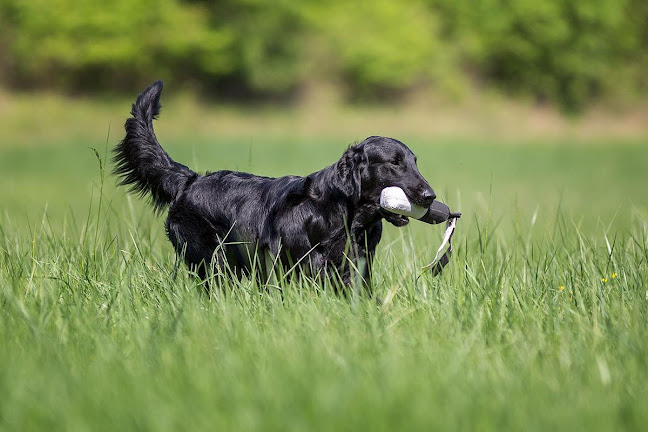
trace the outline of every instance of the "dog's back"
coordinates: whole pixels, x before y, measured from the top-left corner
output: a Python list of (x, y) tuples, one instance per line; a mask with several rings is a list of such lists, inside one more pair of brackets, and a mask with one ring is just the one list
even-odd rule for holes
[(271, 222), (280, 220), (279, 212), (294, 210), (290, 203), (291, 194), (298, 196), (303, 190), (304, 178), (295, 176), (271, 178), (238, 172), (226, 171), (217, 171), (199, 178), (179, 194), (171, 203), (166, 223), (167, 233), (177, 252), (183, 253), (187, 262), (191, 266), (211, 259), (214, 251), (218, 251), (216, 258), (225, 261), (238, 272), (250, 273), (254, 264), (253, 257), (260, 250), (268, 250), (275, 226)]

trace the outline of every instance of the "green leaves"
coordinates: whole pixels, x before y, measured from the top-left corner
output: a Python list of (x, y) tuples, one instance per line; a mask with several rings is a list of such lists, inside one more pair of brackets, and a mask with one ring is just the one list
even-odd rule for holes
[(3, 64), (8, 84), (89, 90), (105, 89), (134, 91), (156, 78), (188, 81), (205, 88), (225, 90), (231, 94), (287, 96), (317, 80), (332, 83), (347, 91), (347, 98), (386, 98), (423, 86), (451, 94), (478, 84), (489, 83), (508, 93), (555, 102), (566, 110), (579, 110), (590, 101), (617, 94), (630, 94), (648, 84), (642, 71), (648, 60), (645, 49), (647, 9), (639, 0), (599, 0), (584, 2), (513, 0), (458, 1), (420, 0), (333, 1), (305, 0), (300, 2), (256, 0), (212, 2), (181, 0), (113, 0), (109, 2), (61, 0), (0, 0), (0, 45), (7, 48)]

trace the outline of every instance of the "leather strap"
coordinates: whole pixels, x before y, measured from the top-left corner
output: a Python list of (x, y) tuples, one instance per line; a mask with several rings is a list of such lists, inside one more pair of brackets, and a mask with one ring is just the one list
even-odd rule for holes
[[(443, 269), (449, 262), (452, 252), (452, 239), (456, 226), (457, 218), (449, 218), (446, 223), (446, 229), (443, 240), (437, 251), (435, 256), (432, 262), (422, 268), (423, 272), (427, 271), (431, 269), (433, 276), (440, 274)], [(446, 246), (448, 244), (448, 248), (442, 256), (441, 253)]]

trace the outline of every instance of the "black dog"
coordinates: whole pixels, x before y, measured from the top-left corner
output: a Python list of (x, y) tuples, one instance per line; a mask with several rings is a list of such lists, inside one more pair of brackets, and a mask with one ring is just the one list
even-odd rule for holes
[(416, 167), (416, 157), (406, 145), (394, 139), (374, 136), (348, 148), (336, 163), (306, 177), (292, 176), (269, 178), (240, 172), (220, 171), (200, 175), (172, 160), (159, 144), (154, 133), (152, 122), (160, 112), (159, 100), (163, 85), (159, 80), (139, 95), (125, 124), (126, 136), (114, 149), (115, 174), (121, 176), (121, 185), (132, 185), (132, 189), (143, 195), (150, 194), (155, 208), (160, 211), (169, 206), (166, 228), (167, 234), (176, 251), (201, 278), (205, 279), (211, 266), (221, 274), (228, 268), (239, 277), (257, 272), (266, 278), (275, 264), (315, 278), (324, 277), (350, 285), (358, 274), (368, 283), (375, 249), (381, 238), (383, 218), (397, 227), (408, 223), (408, 218), (387, 212), (379, 206), (380, 192), (387, 186), (399, 186), (413, 202), (423, 206), (429, 206), (435, 198), (435, 193)]

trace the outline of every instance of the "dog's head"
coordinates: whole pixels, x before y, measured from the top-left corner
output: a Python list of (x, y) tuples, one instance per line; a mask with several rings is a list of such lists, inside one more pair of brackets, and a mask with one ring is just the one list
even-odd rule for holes
[[(416, 156), (406, 145), (397, 140), (384, 137), (372, 136), (357, 144), (350, 147), (340, 160), (340, 165), (349, 185), (349, 194), (359, 203), (375, 203), (378, 207), (381, 192), (385, 187), (394, 186), (400, 187), (411, 201), (419, 205), (427, 207), (433, 202), (436, 196), (433, 190), (427, 181), (418, 170)], [(394, 214), (381, 210), (382, 216), (391, 223), (398, 226), (406, 225), (408, 221), (407, 217)]]

